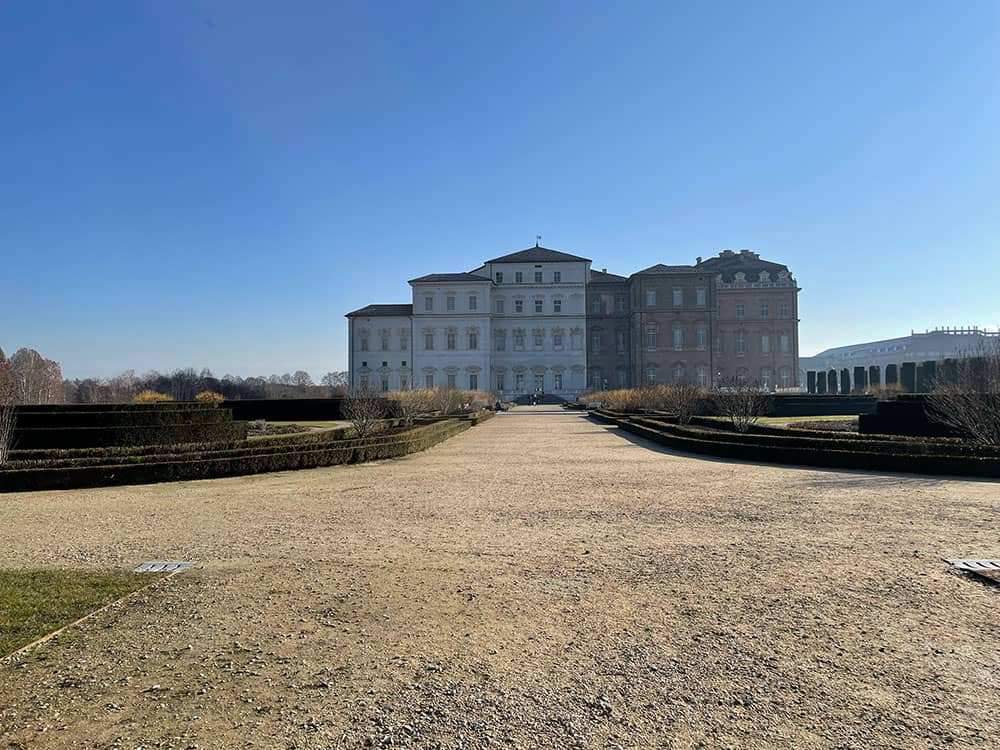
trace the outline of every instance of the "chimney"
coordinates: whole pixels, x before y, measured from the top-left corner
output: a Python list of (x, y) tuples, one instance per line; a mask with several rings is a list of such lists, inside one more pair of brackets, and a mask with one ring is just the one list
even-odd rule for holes
[(607, 273), (607, 268), (602, 268), (602, 270), (601, 272), (605, 274)]
[(701, 264), (702, 262), (702, 258), (701, 256), (697, 256), (696, 259), (696, 264)]

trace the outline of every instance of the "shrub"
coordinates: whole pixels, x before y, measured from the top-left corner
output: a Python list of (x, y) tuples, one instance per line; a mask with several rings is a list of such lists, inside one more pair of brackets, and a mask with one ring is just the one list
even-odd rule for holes
[(383, 427), (382, 421), (385, 416), (387, 402), (377, 394), (367, 389), (359, 389), (356, 393), (348, 398), (343, 405), (343, 411), (345, 416), (352, 424), (359, 438), (364, 438), (375, 433)]
[(133, 403), (153, 403), (168, 402), (175, 401), (172, 396), (147, 389), (136, 395), (133, 399)]
[(211, 391), (202, 391), (195, 395), (195, 401), (203, 403), (220, 404), (224, 401), (224, 396), (219, 393)]
[(729, 419), (734, 428), (743, 434), (755, 425), (759, 417), (767, 413), (770, 406), (770, 396), (760, 384), (755, 381), (742, 381), (738, 379), (731, 379), (722, 383), (712, 394), (712, 400), (718, 412)]
[(981, 346), (974, 356), (964, 357), (948, 368), (950, 372), (935, 380), (932, 394), (927, 398), (926, 413), (931, 420), (948, 427), (963, 437), (980, 445), (1000, 447), (1000, 336), (994, 341)]

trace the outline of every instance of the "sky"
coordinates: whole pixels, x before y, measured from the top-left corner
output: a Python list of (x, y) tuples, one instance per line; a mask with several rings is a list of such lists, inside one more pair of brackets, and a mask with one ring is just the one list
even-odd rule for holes
[(800, 354), (939, 326), (1000, 324), (1000, 4), (993, 2), (543, 2), (275, 2), (7, 0), (0, 7), (0, 342), (7, 353), (27, 345), (60, 362), (68, 378), (190, 367), (243, 375), (347, 369), (346, 312), (373, 302), (409, 302), (408, 279), (428, 273), (470, 270), (489, 258), (541, 243), (625, 275), (660, 262), (674, 265), (744, 247), (789, 266), (800, 286)]

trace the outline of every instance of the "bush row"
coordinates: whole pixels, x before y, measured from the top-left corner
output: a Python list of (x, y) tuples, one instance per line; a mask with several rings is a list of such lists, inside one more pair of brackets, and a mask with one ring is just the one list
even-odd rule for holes
[[(845, 445), (840, 441), (809, 438), (789, 438), (793, 442), (771, 443), (768, 436), (743, 434), (718, 430), (709, 430), (666, 424), (661, 421), (602, 413), (591, 412), (592, 416), (601, 421), (617, 424), (621, 429), (674, 449), (720, 457), (774, 463), (808, 465), (835, 468), (991, 477), (1000, 477), (1000, 458), (993, 456), (959, 455), (952, 453), (937, 452), (916, 454), (892, 451), (886, 444), (861, 440)], [(920, 444), (906, 443), (911, 448)]]
[(99, 411), (18, 412), (16, 429), (42, 428), (55, 429), (69, 429), (99, 427), (118, 427), (193, 424), (213, 424), (232, 420), (231, 410), (215, 408), (191, 410), (187, 409), (160, 408), (154, 409)]
[(26, 413), (94, 412), (139, 411), (154, 411), (166, 409), (177, 410), (211, 410), (217, 407), (213, 404), (190, 401), (178, 401), (164, 404), (158, 403), (150, 403), (144, 404), (130, 403), (62, 404), (34, 404), (18, 406), (17, 411), (18, 415)]
[(107, 446), (128, 446), (218, 442), (246, 439), (247, 423), (230, 421), (215, 423), (190, 423), (141, 426), (61, 428), (40, 428), (14, 429), (14, 446), (20, 450), (30, 450), (64, 448), (91, 448)]
[(253, 446), (242, 449), (145, 456), (146, 461), (67, 466), (38, 466), (0, 471), (0, 491), (21, 491), (76, 488), (198, 479), (316, 467), (397, 457), (425, 449), (469, 428), (470, 420), (445, 420), (423, 427), (418, 427), (399, 433), (373, 437), (366, 440), (329, 440), (325, 443), (292, 444)]

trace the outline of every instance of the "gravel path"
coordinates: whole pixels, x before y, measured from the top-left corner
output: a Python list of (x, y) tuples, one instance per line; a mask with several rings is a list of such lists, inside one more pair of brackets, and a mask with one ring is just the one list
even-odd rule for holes
[(0, 748), (298, 748), (411, 747), (748, 748), (997, 747), (1000, 723), (994, 700), (1000, 683), (1000, 591), (948, 573), (941, 557), (1000, 557), (1000, 483), (743, 464), (670, 453), (571, 412), (518, 408), (423, 453), (388, 462), (197, 482), (0, 496), (0, 566), (129, 567), (148, 559), (193, 559), (197, 567), (72, 629), (18, 663), (0, 663)]

